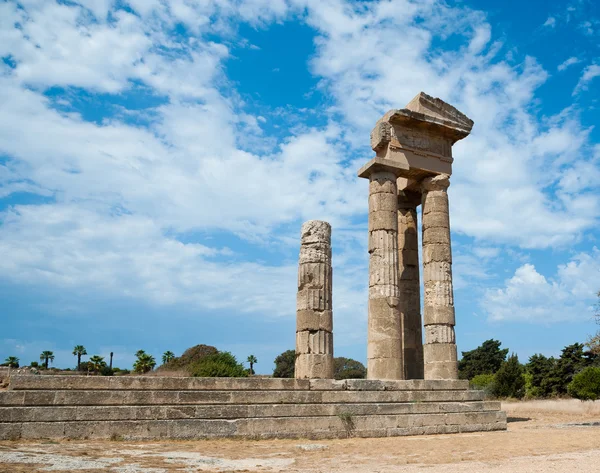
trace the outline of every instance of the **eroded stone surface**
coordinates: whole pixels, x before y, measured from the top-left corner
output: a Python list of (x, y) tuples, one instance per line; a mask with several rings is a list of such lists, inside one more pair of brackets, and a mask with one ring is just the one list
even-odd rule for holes
[(298, 276), (295, 377), (299, 379), (328, 378), (333, 378), (333, 333), (332, 295), (331, 238), (331, 226), (327, 222), (312, 220), (302, 224)]

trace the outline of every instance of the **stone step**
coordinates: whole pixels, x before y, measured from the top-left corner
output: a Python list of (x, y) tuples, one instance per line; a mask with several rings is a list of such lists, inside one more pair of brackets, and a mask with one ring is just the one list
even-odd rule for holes
[(461, 412), (463, 413), (384, 415), (360, 415), (342, 414), (337, 416), (249, 418), (229, 420), (203, 419), (117, 421), (83, 421), (0, 423), (0, 440), (53, 438), (90, 439), (120, 438), (133, 440), (154, 439), (198, 439), (228, 437), (257, 438), (307, 438), (318, 439), (352, 437), (375, 437), (498, 430), (506, 430), (506, 415), (502, 412)]
[(138, 420), (212, 419), (230, 419), (276, 417), (311, 417), (350, 415), (385, 415), (459, 413), (464, 412), (491, 412), (500, 410), (500, 403), (489, 401), (476, 401), (472, 402), (408, 403), (306, 404), (271, 404), (197, 406), (192, 405), (140, 406), (77, 406), (59, 407), (55, 406), (37, 407), (0, 407), (0, 422), (50, 422), (83, 421)]
[(167, 390), (174, 391), (197, 390), (211, 390), (220, 391), (249, 390), (258, 391), (275, 390), (279, 391), (283, 390), (304, 391), (312, 390), (339, 391), (347, 390), (352, 391), (381, 391), (462, 390), (468, 389), (468, 380), (411, 380), (401, 381), (357, 380), (303, 380), (276, 378), (192, 378), (142, 376), (116, 376), (112, 377), (94, 376), (29, 375), (16, 375), (11, 377), (9, 390)]
[(191, 391), (148, 391), (90, 390), (86, 391), (72, 390), (28, 390), (0, 391), (0, 406), (63, 406), (154, 405), (205, 404), (291, 404), (344, 403), (377, 403), (396, 402), (400, 403), (421, 402), (463, 402), (484, 400), (484, 391), (455, 390), (451, 391), (365, 391), (342, 390), (334, 391), (303, 390), (227, 391), (205, 390)]

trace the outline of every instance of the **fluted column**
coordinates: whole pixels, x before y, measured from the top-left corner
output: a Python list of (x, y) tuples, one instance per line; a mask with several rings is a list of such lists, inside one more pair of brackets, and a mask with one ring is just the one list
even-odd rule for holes
[(399, 191), (398, 196), (398, 255), (399, 277), (398, 285), (399, 289), (399, 309), (402, 331), (402, 347), (405, 379), (423, 379), (424, 375), (422, 331), (422, 324), (420, 308), (420, 292), (417, 214), (417, 207), (421, 202), (421, 194), (407, 191)]
[(369, 176), (369, 251), (370, 255), (369, 268), (368, 336), (367, 361), (367, 375), (369, 379), (403, 379), (404, 373), (402, 360), (400, 315), (398, 309), (398, 227), (396, 174), (383, 169), (372, 172)]
[(331, 225), (325, 221), (312, 220), (304, 223), (301, 229), (301, 243), (299, 260), (297, 306), (296, 351), (295, 378), (313, 378), (333, 379), (333, 344), (332, 293), (331, 238)]
[(442, 174), (424, 179), (422, 183), (422, 238), (423, 252), (424, 310), (425, 341), (424, 350), (424, 369), (425, 379), (458, 379), (457, 358), (457, 349), (455, 339), (455, 315), (452, 279), (452, 262), (449, 217), (449, 208), (447, 190), (449, 183), (449, 175)]

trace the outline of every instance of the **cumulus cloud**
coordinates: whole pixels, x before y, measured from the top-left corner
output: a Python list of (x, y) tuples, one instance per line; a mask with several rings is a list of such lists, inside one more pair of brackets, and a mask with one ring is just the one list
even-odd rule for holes
[(487, 290), (481, 304), (482, 308), (492, 321), (516, 321), (546, 324), (563, 321), (590, 320), (593, 314), (592, 308), (600, 282), (600, 251), (595, 247), (591, 253), (582, 253), (575, 256), (566, 264), (559, 265), (554, 275), (548, 278), (543, 275), (531, 264), (525, 264), (518, 268), (512, 277), (506, 281), (503, 287)]
[[(1, 196), (24, 191), (44, 197), (44, 204), (11, 206), (2, 213), (0, 277), (26, 284), (78, 287), (165, 304), (188, 303), (200, 308), (286, 315), (294, 301), (296, 227), (307, 218), (323, 218), (333, 223), (336, 242), (334, 299), (345, 333), (365, 317), (366, 248), (365, 243), (366, 185), (354, 173), (369, 156), (368, 134), (375, 121), (389, 109), (401, 107), (421, 90), (449, 101), (476, 121), (472, 136), (457, 145), (451, 196), (453, 230), (478, 241), (476, 248), (456, 259), (465, 288), (469, 279), (490, 277), (485, 269), (477, 269), (477, 258), (493, 260), (497, 243), (532, 249), (569, 245), (597, 223), (598, 195), (594, 191), (598, 162), (585, 158), (589, 134), (569, 112), (541, 118), (533, 107), (536, 90), (548, 76), (536, 59), (524, 56), (517, 65), (505, 54), (482, 13), (433, 1), (369, 2), (357, 8), (342, 0), (268, 0), (199, 2), (146, 0), (60, 2), (29, 0), (20, 9), (14, 3), (0, 3), (0, 56), (11, 59), (0, 66), (0, 151)], [(242, 21), (259, 28), (283, 20), (305, 21), (315, 32), (315, 52), (309, 66), (330, 106), (323, 113), (326, 124), (316, 127), (306, 122), (283, 136), (269, 136), (264, 127), (269, 118), (254, 112), (239, 96), (224, 71), (236, 29)], [(260, 249), (276, 247), (286, 256), (269, 265), (250, 255), (233, 253), (213, 241), (188, 241), (196, 233), (233, 233)], [(93, 121), (72, 98), (81, 92), (110, 101), (136, 91), (152, 99), (142, 110), (107, 105)], [(457, 38), (460, 49), (431, 46), (450, 37)], [(186, 26), (189, 38), (176, 35), (177, 24)], [(238, 292), (230, 298), (229, 286)], [(117, 7), (127, 2), (129, 11)]]

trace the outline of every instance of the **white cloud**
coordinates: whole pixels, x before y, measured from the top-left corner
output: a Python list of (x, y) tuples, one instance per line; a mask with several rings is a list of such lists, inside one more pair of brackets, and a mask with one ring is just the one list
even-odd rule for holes
[(576, 57), (570, 57), (563, 62), (557, 67), (558, 71), (563, 71), (565, 70), (572, 65), (578, 64), (582, 60)]
[(575, 256), (566, 264), (558, 266), (556, 273), (553, 277), (547, 278), (538, 272), (533, 264), (525, 264), (516, 270), (514, 276), (507, 280), (503, 288), (488, 289), (480, 305), (492, 321), (520, 321), (546, 324), (564, 321), (589, 321), (593, 313), (591, 309), (600, 284), (600, 250), (594, 248), (591, 253), (581, 253)]
[(600, 65), (596, 64), (593, 64), (586, 67), (583, 72), (582, 75), (573, 91), (573, 95), (576, 95), (581, 92), (587, 90), (590, 82), (595, 78), (600, 76)]
[(556, 19), (553, 17), (548, 17), (544, 24), (541, 26), (545, 27), (554, 28), (556, 25)]

